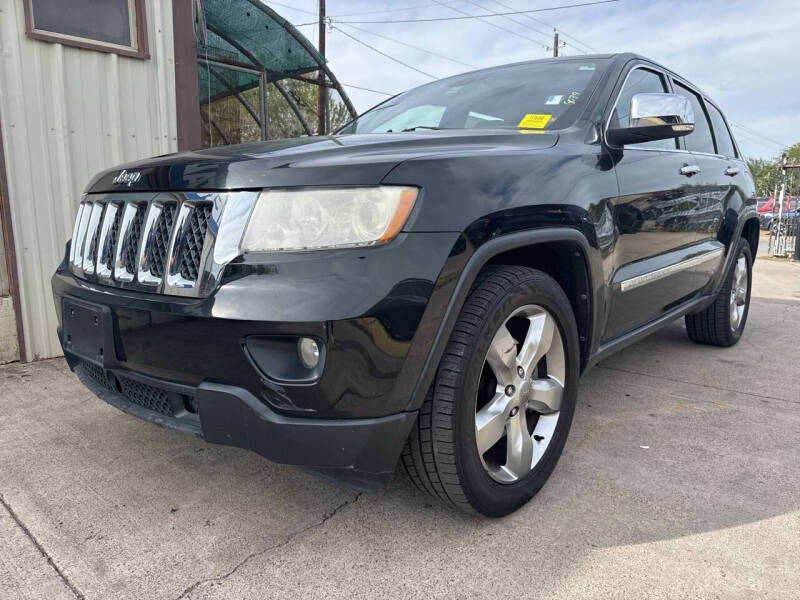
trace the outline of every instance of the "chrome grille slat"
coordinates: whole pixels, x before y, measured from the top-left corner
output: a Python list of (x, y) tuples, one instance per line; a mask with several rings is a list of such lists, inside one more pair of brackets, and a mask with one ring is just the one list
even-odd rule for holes
[(86, 206), (86, 202), (80, 202), (76, 216), (76, 217), (71, 240), (70, 249), (69, 261), (71, 265), (75, 265), (76, 250), (78, 245), (79, 233), (84, 210)]
[(140, 283), (150, 285), (156, 285), (160, 282), (160, 278), (156, 277), (151, 273), (152, 237), (155, 222), (159, 220), (162, 212), (162, 204), (152, 203), (149, 208), (144, 219), (144, 224), (141, 233), (141, 240), (137, 263), (138, 266), (137, 279)]
[(100, 222), (104, 207), (102, 203), (97, 202), (92, 204), (85, 239), (82, 266), (84, 273), (90, 275), (94, 273), (95, 269), (95, 255), (97, 247), (97, 239), (99, 231)]
[[(138, 193), (90, 194), (84, 197), (78, 208), (68, 260), (71, 271), (78, 277), (109, 286), (181, 296), (200, 297), (207, 295), (217, 285), (225, 265), (235, 257), (249, 215), (258, 197), (258, 192), (196, 193)], [(227, 222), (222, 218), (226, 209), (231, 213)]]
[(147, 215), (141, 236), (142, 240), (139, 258), (137, 279), (141, 284), (156, 285), (162, 282), (165, 264), (171, 236), (176, 206), (175, 201), (154, 201), (151, 205)]
[(170, 202), (163, 205), (161, 217), (156, 223), (153, 235), (153, 251), (151, 272), (160, 279), (163, 278), (164, 271), (169, 249), (170, 240), (177, 206), (175, 202)]
[(115, 250), (113, 275), (115, 280), (119, 282), (133, 282), (135, 270), (128, 271), (126, 267), (127, 251), (131, 247), (132, 225), (134, 220), (139, 210), (139, 205), (132, 203), (125, 203)]
[(73, 257), (72, 261), (73, 269), (82, 274), (82, 267), (85, 241), (92, 207), (90, 202), (84, 202), (81, 206), (81, 210), (78, 216), (78, 222), (76, 228), (76, 236), (73, 238), (74, 252), (72, 252)]
[(116, 207), (116, 215), (111, 227), (108, 240), (108, 254), (106, 255), (105, 262), (106, 266), (110, 273), (112, 273), (115, 265), (116, 251), (116, 247), (122, 218), (124, 211), (118, 204), (114, 203)]
[(116, 239), (114, 232), (115, 224), (117, 229), (119, 225), (119, 219), (122, 213), (117, 203), (110, 202), (106, 204), (103, 219), (98, 234), (97, 251), (95, 267), (95, 272), (99, 278), (105, 281), (110, 281), (112, 274), (114, 250)]
[(197, 278), (208, 226), (208, 221), (211, 214), (212, 206), (208, 203), (196, 204), (188, 221), (187, 230), (184, 236), (179, 271), (182, 278), (188, 281), (195, 281)]
[(130, 228), (125, 238), (125, 244), (122, 250), (122, 258), (126, 272), (131, 275), (135, 275), (138, 269), (138, 265), (139, 247), (144, 220), (148, 207), (146, 203), (136, 205), (136, 212), (130, 223)]
[(194, 205), (187, 203), (183, 203), (179, 210), (169, 248), (169, 262), (167, 272), (167, 285), (174, 290), (184, 290), (192, 287), (194, 282), (186, 280), (180, 275), (181, 254), (184, 243), (185, 236), (190, 218), (194, 210)]

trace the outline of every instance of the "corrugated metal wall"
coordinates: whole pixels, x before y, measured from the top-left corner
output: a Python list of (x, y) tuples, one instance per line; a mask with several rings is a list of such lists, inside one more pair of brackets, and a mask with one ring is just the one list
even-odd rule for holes
[(23, 0), (0, 0), (0, 112), (20, 283), (20, 296), (27, 358), (33, 360), (61, 354), (55, 331), (58, 327), (48, 280), (63, 255), (65, 241), (71, 236), (73, 221), (82, 189), (96, 171), (121, 163), (177, 150), (172, 9), (170, 0), (146, 0), (150, 60), (143, 60), (31, 40), (25, 36)]

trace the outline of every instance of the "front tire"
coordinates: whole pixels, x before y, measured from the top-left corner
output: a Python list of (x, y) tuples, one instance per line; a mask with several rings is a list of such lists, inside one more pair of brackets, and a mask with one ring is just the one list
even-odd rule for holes
[(752, 272), (752, 255), (749, 244), (741, 237), (734, 248), (735, 259), (713, 304), (701, 312), (685, 316), (687, 334), (691, 340), (698, 343), (728, 347), (737, 343), (741, 337), (747, 320), (751, 292)]
[(416, 486), (451, 506), (492, 517), (505, 516), (529, 501), (542, 487), (558, 461), (567, 438), (575, 408), (579, 373), (579, 350), (577, 328), (569, 301), (560, 286), (549, 275), (530, 268), (511, 266), (491, 266), (482, 271), (459, 316), (431, 388), (403, 452), (402, 464)]

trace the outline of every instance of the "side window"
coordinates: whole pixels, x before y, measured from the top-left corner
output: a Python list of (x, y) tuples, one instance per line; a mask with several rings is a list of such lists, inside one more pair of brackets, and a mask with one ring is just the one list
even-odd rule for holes
[[(632, 97), (639, 93), (665, 93), (667, 89), (664, 79), (659, 73), (643, 68), (634, 68), (628, 75), (617, 99), (611, 119), (611, 127), (627, 127), (630, 123), (630, 106)], [(667, 139), (640, 143), (632, 145), (636, 147), (670, 149), (677, 149), (676, 139)]]
[(693, 132), (684, 137), (687, 150), (714, 154), (716, 153), (710, 125), (708, 119), (704, 106), (699, 96), (694, 92), (677, 82), (674, 82), (675, 93), (682, 95), (688, 98), (691, 104), (694, 114), (695, 122)]
[(714, 136), (717, 144), (717, 153), (733, 158), (737, 157), (734, 143), (722, 113), (712, 104), (706, 101), (706, 106), (708, 110), (714, 132)]

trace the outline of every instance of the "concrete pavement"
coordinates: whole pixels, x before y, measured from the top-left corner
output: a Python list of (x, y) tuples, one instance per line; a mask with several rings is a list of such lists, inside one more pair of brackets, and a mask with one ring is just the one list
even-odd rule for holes
[(504, 520), (483, 520), (454, 513), (414, 490), (400, 475), (383, 493), (360, 495), (295, 469), (274, 465), (246, 451), (216, 446), (136, 420), (100, 402), (80, 385), (61, 360), (0, 368), (0, 598), (462, 598), (467, 597), (606, 598), (800, 598), (800, 591), (800, 388), (797, 373), (800, 332), (800, 265), (757, 260), (750, 319), (742, 342), (729, 350), (692, 345), (680, 321), (595, 367), (582, 381), (575, 421), (563, 456), (548, 484), (530, 504)]

